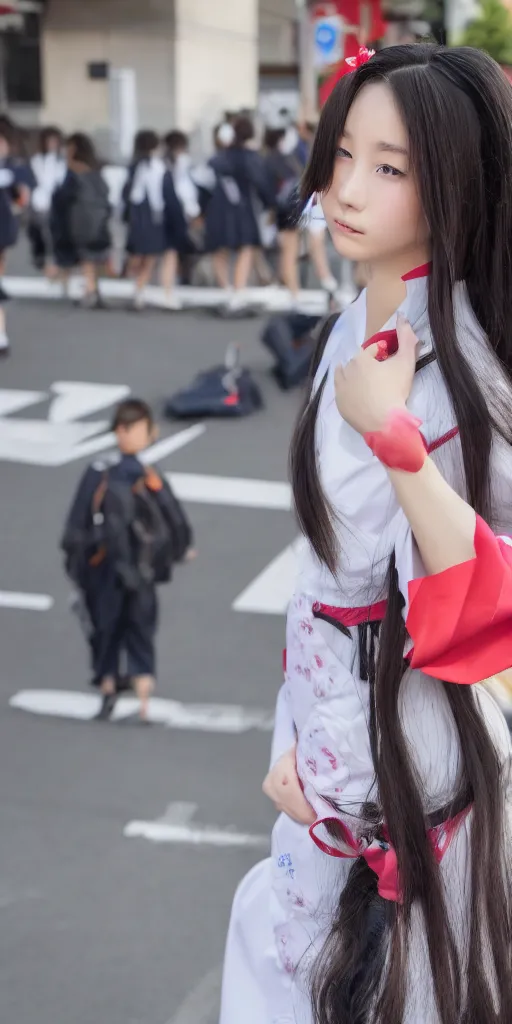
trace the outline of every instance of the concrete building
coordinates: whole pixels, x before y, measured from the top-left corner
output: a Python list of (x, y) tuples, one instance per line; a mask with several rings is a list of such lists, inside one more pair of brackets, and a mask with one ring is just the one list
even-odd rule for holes
[(136, 123), (163, 130), (178, 126), (186, 131), (209, 130), (226, 109), (257, 108), (261, 85), (264, 92), (297, 90), (296, 0), (88, 0), (40, 0), (41, 14), (25, 18), (26, 32), (4, 34), (8, 53), (8, 67), (17, 67), (19, 83), (28, 79), (19, 69), (29, 60), (28, 51), (20, 61), (19, 51), (30, 31), (32, 46), (30, 52), (32, 89), (7, 88), (10, 113), (24, 124), (57, 123), (67, 131), (81, 129), (94, 135), (104, 148), (116, 149), (116, 121), (121, 107), (136, 106)]

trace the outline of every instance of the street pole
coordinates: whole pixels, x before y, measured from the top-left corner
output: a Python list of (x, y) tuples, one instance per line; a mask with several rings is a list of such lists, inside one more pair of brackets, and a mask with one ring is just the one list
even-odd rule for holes
[(308, 0), (296, 0), (297, 18), (299, 30), (299, 57), (300, 79), (301, 112), (303, 120), (315, 120), (318, 110), (316, 87), (316, 77), (313, 59), (313, 52), (311, 22)]
[(7, 86), (7, 58), (5, 33), (0, 28), (0, 112), (5, 113), (8, 105)]

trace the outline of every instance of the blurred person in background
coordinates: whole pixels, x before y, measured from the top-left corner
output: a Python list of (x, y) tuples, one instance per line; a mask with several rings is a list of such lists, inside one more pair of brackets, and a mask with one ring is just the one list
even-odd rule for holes
[(297, 299), (300, 288), (298, 267), (300, 236), (299, 227), (300, 202), (298, 192), (302, 167), (296, 155), (297, 136), (295, 129), (267, 128), (264, 139), (265, 163), (274, 198), (279, 254), (279, 277), (282, 283), (289, 290), (292, 302)]
[[(190, 284), (193, 254), (202, 248), (204, 236), (198, 185), (195, 183), (193, 163), (189, 151), (189, 140), (186, 134), (178, 130), (173, 130), (164, 137), (165, 157), (173, 176), (174, 188), (185, 218), (185, 231), (179, 255), (179, 273), (182, 284)], [(165, 291), (168, 261), (172, 261), (173, 254), (166, 254), (162, 262), (161, 279)]]
[(30, 213), (28, 228), (28, 234), (31, 246), (33, 261), (37, 269), (43, 269), (49, 278), (55, 277), (58, 271), (54, 261), (52, 236), (50, 228), (50, 214), (54, 192), (63, 183), (67, 169), (66, 162), (62, 153), (63, 135), (57, 127), (47, 127), (41, 131), (37, 151), (30, 161), (36, 184), (31, 196)]
[[(266, 208), (272, 207), (274, 198), (263, 158), (253, 148), (255, 136), (253, 122), (247, 117), (239, 117), (233, 126), (234, 134), (233, 142), (217, 152), (210, 162), (216, 178), (214, 190), (206, 209), (205, 223), (206, 227), (205, 249), (212, 253), (216, 283), (227, 292), (231, 292), (230, 269), (231, 256), (235, 254), (233, 277), (233, 293), (228, 296), (226, 311), (235, 311), (243, 308), (247, 303), (244, 293), (253, 267), (255, 249), (259, 248), (261, 241), (254, 201), (257, 197)], [(226, 137), (221, 126), (217, 135), (222, 146), (221, 132)]]
[(102, 308), (104, 304), (101, 298), (98, 285), (99, 270), (107, 261), (111, 245), (109, 221), (111, 212), (107, 185), (102, 176), (94, 147), (90, 138), (82, 133), (75, 133), (66, 140), (66, 154), (67, 172), (62, 184), (54, 191), (50, 217), (50, 224), (56, 264), (66, 277), (74, 267), (80, 267), (85, 283), (84, 292), (78, 304), (84, 308)]
[(131, 258), (131, 268), (135, 278), (135, 293), (133, 305), (136, 310), (144, 309), (145, 293), (159, 258), (164, 258), (162, 269), (165, 308), (179, 310), (181, 303), (175, 291), (178, 257), (186, 242), (186, 221), (175, 190), (172, 172), (163, 157), (159, 136), (152, 130), (139, 131), (135, 140), (133, 160), (123, 194), (125, 206), (125, 219), (128, 225), (127, 251)]
[(5, 273), (7, 250), (16, 244), (19, 230), (19, 214), (28, 206), (34, 181), (30, 167), (19, 157), (15, 157), (17, 138), (16, 131), (7, 118), (0, 118), (0, 303), (10, 298), (1, 285)]
[(304, 121), (297, 124), (298, 139), (296, 149), (296, 155), (300, 162), (303, 169), (306, 167), (314, 140), (316, 133), (316, 125), (308, 121)]

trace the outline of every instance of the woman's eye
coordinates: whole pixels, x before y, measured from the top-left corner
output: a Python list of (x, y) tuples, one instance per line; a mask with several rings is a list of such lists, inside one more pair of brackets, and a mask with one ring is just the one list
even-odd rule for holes
[(342, 147), (338, 147), (336, 151), (336, 155), (337, 157), (346, 158), (351, 158), (351, 153)]
[(389, 165), (381, 165), (377, 168), (377, 172), (385, 176), (393, 176), (397, 177), (400, 176), (404, 176), (404, 172), (401, 171)]

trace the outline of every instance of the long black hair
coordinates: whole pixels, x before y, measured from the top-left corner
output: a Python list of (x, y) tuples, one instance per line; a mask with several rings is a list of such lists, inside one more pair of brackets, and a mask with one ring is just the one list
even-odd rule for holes
[(151, 129), (142, 129), (136, 135), (134, 142), (134, 149), (132, 161), (135, 164), (145, 160), (149, 160), (153, 153), (157, 150), (160, 143), (160, 139), (157, 133)]
[(82, 164), (92, 170), (99, 170), (99, 163), (94, 145), (91, 138), (83, 132), (78, 132), (69, 136), (66, 140), (69, 155), (74, 162)]
[[(363, 861), (356, 861), (339, 902), (338, 914), (313, 975), (312, 992), (315, 1024), (401, 1024), (406, 1007), (407, 949), (413, 904), (423, 920), (439, 1024), (508, 1024), (512, 1019), (512, 938), (510, 865), (505, 862), (505, 766), (490, 736), (472, 688), (440, 682), (452, 712), (460, 743), (458, 788), (449, 805), (426, 817), (423, 796), (402, 729), (398, 705), (404, 672), (405, 625), (393, 554), (389, 567), (387, 613), (382, 625), (371, 704), (370, 734), (379, 796), (380, 823), (385, 822), (397, 856), (403, 903), (386, 903), (377, 893), (376, 878)], [(338, 84), (324, 108), (303, 185), (303, 198), (327, 191), (332, 181), (335, 154), (351, 104), (364, 85), (383, 81), (391, 90), (408, 132), (412, 164), (431, 237), (432, 262), (428, 307), (435, 352), (459, 425), (468, 501), (485, 520), (493, 523), (489, 461), (495, 432), (512, 444), (511, 411), (496, 395), (490, 404), (465, 354), (456, 329), (453, 294), (456, 282), (464, 281), (474, 313), (510, 380), (512, 369), (512, 89), (498, 65), (478, 50), (422, 45), (388, 47)], [(298, 520), (317, 555), (336, 577), (339, 557), (333, 523), (335, 514), (323, 494), (316, 463), (315, 422), (323, 386), (304, 404), (291, 447), (291, 473)], [(461, 949), (452, 933), (441, 876), (426, 831), (471, 802), (471, 864), (467, 895), (469, 922), (467, 947)]]

